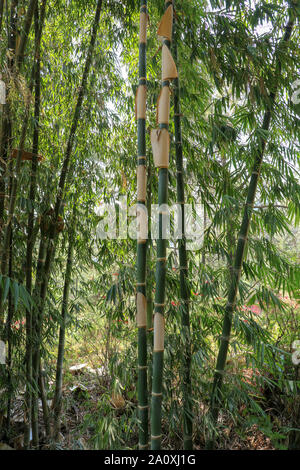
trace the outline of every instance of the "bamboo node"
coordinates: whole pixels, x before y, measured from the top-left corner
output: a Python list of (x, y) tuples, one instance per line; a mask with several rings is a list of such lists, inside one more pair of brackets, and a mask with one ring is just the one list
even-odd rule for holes
[(221, 340), (228, 341), (230, 340), (230, 336), (225, 336), (221, 335), (220, 338)]
[(161, 435), (155, 436), (151, 435), (151, 439), (156, 440), (157, 439), (161, 439), (162, 437), (162, 433)]
[(149, 446), (149, 444), (144, 444), (146, 445), (139, 444), (139, 448), (140, 450), (145, 449), (147, 449)]
[(144, 406), (138, 405), (138, 409), (142, 410), (143, 409), (147, 409), (150, 407), (147, 405)]
[(233, 268), (233, 271), (238, 274), (241, 272), (241, 268)]
[(235, 304), (233, 303), (228, 302), (226, 305), (226, 308), (230, 307), (228, 308), (233, 308)]
[(161, 391), (160, 393), (152, 392), (152, 396), (162, 396), (162, 395)]

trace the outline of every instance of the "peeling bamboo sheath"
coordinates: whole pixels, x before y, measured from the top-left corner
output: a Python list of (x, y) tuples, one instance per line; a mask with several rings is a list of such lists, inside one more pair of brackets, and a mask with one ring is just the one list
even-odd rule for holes
[(138, 413), (139, 421), (139, 449), (148, 449), (148, 416), (149, 412), (147, 382), (147, 340), (146, 335), (147, 313), (146, 286), (146, 262), (148, 225), (145, 208), (147, 180), (146, 161), (146, 98), (147, 94), (146, 61), (147, 25), (148, 21), (147, 4), (147, 0), (141, 0), (140, 5), (139, 49), (139, 85), (136, 93), (135, 112), (137, 123), (137, 131), (138, 135), (137, 142), (137, 190), (138, 216), (140, 223), (137, 240), (137, 267), (136, 300), (137, 316), (138, 338)]
[[(158, 28), (158, 37), (163, 40), (162, 53), (162, 87), (157, 104), (157, 120), (158, 128), (151, 131), (151, 142), (155, 167), (159, 168), (158, 197), (158, 202), (159, 206), (168, 202), (168, 174), (170, 141), (169, 130), (170, 96), (169, 81), (177, 77), (177, 72), (175, 64), (169, 49), (172, 37), (173, 15), (173, 6), (172, 1), (165, 1), (165, 11)], [(151, 449), (158, 451), (161, 447), (162, 430), (161, 425), (162, 395), (163, 360), (164, 346), (164, 317), (165, 295), (166, 265), (166, 253), (167, 245), (162, 233), (163, 223), (163, 215), (161, 211), (159, 213), (159, 235), (157, 241), (156, 282), (155, 297), (154, 330), (153, 367), (152, 393), (151, 406)]]

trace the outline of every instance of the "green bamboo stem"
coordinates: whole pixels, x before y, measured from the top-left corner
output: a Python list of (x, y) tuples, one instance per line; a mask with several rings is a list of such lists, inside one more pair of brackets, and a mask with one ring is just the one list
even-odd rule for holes
[[(188, 285), (188, 264), (185, 234), (184, 211), (185, 196), (184, 187), (184, 177), (181, 121), (180, 90), (180, 86), (179, 77), (174, 80), (174, 114), (175, 136), (175, 142), (177, 178), (177, 203), (181, 208), (182, 223), (181, 228), (182, 238), (178, 240), (180, 277), (180, 305), (182, 316), (183, 355), (182, 360), (183, 411), (184, 423), (184, 450), (190, 450), (193, 448), (192, 437), (193, 428), (192, 407), (191, 372), (191, 351), (190, 322), (189, 307), (190, 295)], [(178, 56), (176, 31), (174, 22), (173, 28), (174, 40), (174, 59), (178, 69)]]
[(39, 367), (40, 362), (39, 349), (39, 336), (38, 338), (40, 320), (39, 315), (39, 297), (38, 293), (40, 292), (42, 283), (42, 274), (45, 261), (48, 240), (47, 233), (43, 232), (41, 234), (36, 275), (36, 282), (33, 294), (33, 297), (36, 302), (36, 306), (32, 312), (32, 364), (32, 383), (33, 387), (31, 416), (32, 426), (32, 444), (33, 448), (37, 449), (39, 444), (38, 408), (38, 403), (39, 393), (38, 389)]
[[(167, 241), (163, 236), (163, 218), (164, 216), (160, 209), (159, 216), (159, 230), (157, 242), (157, 255), (155, 279), (156, 289), (155, 288), (154, 319), (154, 336), (153, 359), (152, 394), (151, 401), (151, 450), (161, 450), (162, 428), (161, 420), (162, 416), (163, 373), (164, 339), (164, 315), (165, 299), (166, 267)], [(167, 204), (168, 200), (168, 168), (160, 166), (158, 174), (158, 206)], [(159, 129), (169, 129), (168, 123), (160, 123)], [(173, 1), (165, 0), (165, 12), (170, 5), (173, 5)], [(162, 88), (169, 87), (170, 82), (167, 80), (162, 81)], [(164, 39), (163, 44), (170, 48), (170, 40)]]
[(40, 359), (39, 365), (38, 382), (40, 394), (41, 402), (42, 402), (43, 418), (45, 429), (46, 440), (49, 442), (51, 438), (51, 427), (50, 416), (50, 412), (47, 400), (47, 395), (46, 391), (45, 384), (44, 374), (42, 370), (41, 360)]
[[(147, 277), (148, 281), (146, 284), (147, 313), (147, 329), (148, 333), (152, 332), (153, 328), (153, 295), (152, 297), (153, 283), (150, 263), (148, 261), (147, 268)], [(148, 225), (148, 236), (147, 255), (147, 259), (151, 260), (151, 223), (152, 211), (151, 207), (152, 199), (152, 173), (151, 162), (148, 162), (147, 188), (147, 203)], [(151, 379), (151, 373), (149, 378)], [(151, 390), (151, 387), (148, 389)]]
[[(7, 267), (7, 258), (10, 236), (12, 219), (14, 214), (17, 196), (17, 192), (19, 181), (19, 176), (21, 168), (22, 157), (22, 153), (24, 148), (28, 125), (30, 109), (30, 100), (28, 99), (25, 106), (25, 110), (22, 127), (19, 148), (17, 156), (15, 169), (14, 176), (12, 184), (8, 214), (8, 220), (4, 234), (3, 245), (2, 249), (1, 270), (2, 275), (5, 275)], [(29, 86), (29, 91), (31, 95), (34, 83), (35, 69), (35, 62), (34, 62), (31, 75)], [(39, 29), (35, 47), (39, 47), (40, 42), (42, 33), (43, 24), (41, 21), (41, 26)], [(36, 55), (36, 49), (35, 51), (35, 57)]]
[[(266, 139), (259, 134), (257, 149), (250, 181), (242, 220), (238, 238), (228, 296), (223, 322), (222, 332), (214, 377), (213, 387), (211, 397), (210, 412), (214, 425), (216, 424), (222, 403), (222, 386), (229, 345), (232, 323), (233, 313), (235, 309), (238, 290), (244, 256), (256, 193), (259, 178), (266, 145)], [(264, 117), (262, 127), (262, 131), (269, 131), (271, 120), (274, 109), (276, 95), (278, 90), (281, 68), (281, 64), (279, 59), (277, 59), (275, 75), (275, 83), (274, 88), (269, 97), (268, 104)], [(291, 36), (295, 19), (291, 16), (286, 26), (284, 35), (279, 47), (288, 42)], [(208, 443), (207, 447), (211, 449), (214, 445), (215, 432)]]
[[(0, 233), (2, 238), (3, 232), (5, 209), (6, 187), (6, 167), (10, 148), (12, 129), (10, 105), (7, 100), (6, 103), (3, 107), (3, 114), (1, 134), (1, 140), (0, 151), (1, 163), (0, 186)], [(17, 0), (13, 0), (10, 6), (10, 20), (8, 28), (8, 49), (15, 52), (16, 36), (16, 32)], [(13, 64), (13, 58), (7, 57), (7, 67), (10, 74), (12, 72)], [(7, 16), (8, 14), (8, 2), (6, 2)], [(6, 90), (6, 97), (8, 94), (8, 90)]]
[(23, 63), (24, 58), (24, 54), (32, 21), (34, 13), (36, 9), (37, 4), (37, 0), (30, 0), (30, 2), (28, 6), (25, 19), (22, 33), (19, 46), (16, 52), (16, 61), (18, 68), (20, 68), (22, 63)]
[(54, 427), (54, 434), (53, 436), (55, 441), (59, 440), (60, 426), (62, 403), (62, 394), (63, 372), (63, 366), (65, 347), (65, 334), (69, 303), (69, 296), (73, 263), (73, 259), (75, 235), (75, 213), (76, 209), (74, 205), (72, 221), (70, 225), (69, 238), (69, 244), (67, 258), (65, 277), (63, 295), (61, 315), (61, 322), (59, 332), (59, 341), (57, 358), (55, 391), (53, 401)]
[[(8, 310), (6, 322), (6, 334), (8, 354), (7, 355), (7, 389), (8, 393), (7, 408), (6, 433), (8, 437), (10, 432), (11, 412), (11, 406), (13, 390), (12, 381), (11, 371), (12, 361), (12, 348), (13, 346), (12, 341), (11, 328), (13, 319), (14, 307), (12, 296), (11, 292), (9, 292), (8, 299)], [(13, 265), (13, 236), (11, 232), (9, 252), (9, 261), (8, 276), (12, 279)]]
[(0, 36), (2, 32), (2, 26), (3, 16), (4, 4), (4, 0), (1, 0), (0, 3)]
[[(31, 295), (32, 289), (32, 277), (33, 251), (35, 242), (34, 231), (34, 203), (36, 195), (38, 161), (39, 143), (39, 131), (40, 109), (40, 50), (39, 31), (40, 23), (43, 24), (47, 0), (43, 0), (41, 6), (41, 12), (39, 20), (39, 9), (37, 3), (34, 20), (36, 48), (34, 86), (35, 91), (34, 114), (34, 120), (35, 124), (33, 134), (32, 158), (30, 182), (29, 197), (31, 204), (31, 209), (28, 214), (27, 231), (26, 264), (26, 286), (27, 290)], [(32, 309), (26, 311), (26, 382), (27, 380), (25, 399), (24, 425), (25, 429), (24, 436), (24, 448), (28, 449), (30, 444), (31, 402), (32, 374)]]
[[(137, 384), (138, 402), (139, 432), (139, 450), (148, 449), (148, 420), (149, 412), (147, 378), (147, 315), (146, 276), (147, 254), (147, 241), (143, 236), (139, 235), (137, 241), (137, 315), (138, 337), (138, 380)], [(139, 111), (140, 106), (145, 111), (146, 107), (146, 95), (142, 94), (141, 103), (139, 101), (138, 91), (136, 99), (138, 139), (137, 140), (138, 151), (137, 158), (137, 191), (138, 205), (143, 212), (145, 212), (146, 190), (146, 116), (144, 112)], [(139, 88), (146, 89), (147, 83), (146, 56), (147, 38), (147, 0), (140, 0), (140, 26), (139, 49)]]

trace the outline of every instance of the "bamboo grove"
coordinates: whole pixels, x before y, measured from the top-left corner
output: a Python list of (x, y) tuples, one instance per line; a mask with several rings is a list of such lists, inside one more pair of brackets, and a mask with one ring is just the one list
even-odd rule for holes
[(62, 0), (0, 0), (0, 129), (0, 342), (0, 442), (16, 448), (39, 450), (82, 447), (101, 449), (206, 449), (247, 448), (249, 431), (272, 448), (299, 449), (300, 389), (298, 346), (300, 326), (300, 285), (299, 72), (299, 1), (195, 0), (146, 0), (66, 2)]

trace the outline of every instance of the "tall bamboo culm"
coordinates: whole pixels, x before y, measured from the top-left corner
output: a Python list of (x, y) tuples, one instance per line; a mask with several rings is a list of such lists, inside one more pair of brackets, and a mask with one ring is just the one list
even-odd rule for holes
[(158, 28), (158, 35), (162, 42), (162, 86), (157, 105), (157, 120), (158, 128), (151, 131), (151, 141), (155, 167), (159, 169), (158, 180), (159, 228), (157, 243), (157, 256), (155, 282), (156, 280), (154, 314), (154, 331), (153, 364), (152, 394), (151, 405), (151, 449), (156, 450), (161, 449), (162, 429), (161, 424), (163, 376), (164, 334), (165, 283), (166, 277), (166, 267), (167, 241), (163, 232), (163, 218), (165, 215), (164, 206), (168, 201), (168, 178), (169, 156), (170, 140), (169, 131), (170, 97), (170, 81), (177, 77), (177, 72), (175, 64), (170, 51), (170, 46), (172, 37), (173, 17), (173, 1), (165, 1), (165, 11)]
[(139, 51), (139, 84), (136, 95), (136, 108), (137, 130), (138, 135), (137, 140), (138, 151), (137, 154), (137, 210), (141, 221), (140, 230), (137, 241), (137, 286), (136, 290), (137, 294), (136, 298), (138, 337), (138, 406), (139, 428), (139, 450), (148, 449), (148, 420), (149, 412), (147, 378), (147, 312), (146, 283), (147, 247), (147, 218), (143, 217), (146, 212), (147, 175), (146, 158), (146, 98), (147, 88), (146, 65), (147, 27), (148, 20), (147, 5), (147, 0), (140, 0), (140, 7)]
[(53, 405), (54, 431), (53, 433), (55, 441), (58, 441), (60, 437), (62, 402), (63, 369), (65, 348), (66, 325), (69, 309), (69, 299), (74, 259), (74, 249), (76, 229), (76, 203), (74, 203), (72, 216), (68, 234), (69, 242), (66, 266), (61, 313), (61, 322), (59, 332), (59, 339), (57, 359), (56, 370), (55, 393), (54, 391)]
[[(177, 193), (177, 203), (181, 208), (181, 230), (182, 238), (178, 240), (180, 281), (180, 302), (182, 329), (183, 346), (182, 355), (182, 380), (183, 398), (184, 450), (191, 450), (193, 447), (192, 438), (193, 424), (192, 409), (191, 370), (191, 353), (190, 330), (190, 321), (189, 306), (190, 296), (188, 284), (188, 262), (185, 237), (184, 210), (185, 197), (184, 186), (183, 152), (182, 143), (181, 120), (180, 89), (179, 77), (174, 79), (174, 117), (175, 139), (176, 165)], [(177, 45), (178, 37), (176, 29), (176, 23), (174, 20), (173, 29), (174, 27), (173, 35), (174, 39), (173, 46), (174, 59), (178, 69), (178, 50)]]
[[(28, 292), (32, 294), (32, 271), (33, 261), (34, 239), (34, 205), (36, 194), (38, 163), (39, 141), (40, 97), (40, 47), (39, 32), (40, 24), (43, 24), (46, 6), (46, 0), (43, 0), (41, 6), (41, 16), (39, 13), (39, 4), (37, 3), (34, 15), (35, 40), (36, 44), (35, 48), (36, 52), (35, 57), (34, 88), (35, 92), (34, 107), (34, 126), (32, 150), (33, 154), (31, 169), (30, 182), (29, 197), (32, 207), (28, 214), (27, 233), (26, 262), (26, 287)], [(24, 422), (24, 447), (29, 449), (30, 439), (31, 405), (32, 373), (32, 313), (30, 307), (26, 312), (26, 378), (27, 382), (26, 387), (25, 403)]]
[[(238, 237), (237, 247), (235, 253), (231, 279), (225, 311), (219, 350), (217, 359), (211, 398), (210, 411), (214, 427), (218, 419), (219, 411), (222, 405), (222, 387), (229, 344), (232, 324), (233, 313), (235, 309), (238, 290), (244, 256), (256, 193), (259, 178), (266, 145), (266, 138), (260, 137), (258, 140), (256, 153), (250, 181), (241, 225)], [(262, 125), (262, 130), (268, 133), (270, 126), (271, 120), (275, 105), (275, 101), (278, 88), (281, 71), (281, 62), (275, 52), (276, 64), (274, 78), (274, 87), (269, 96), (267, 109), (266, 109)], [(290, 11), (290, 18), (285, 28), (285, 32), (280, 44), (279, 48), (288, 42), (292, 33), (294, 22), (294, 14)], [(214, 431), (207, 445), (208, 450), (214, 448), (215, 432)]]

